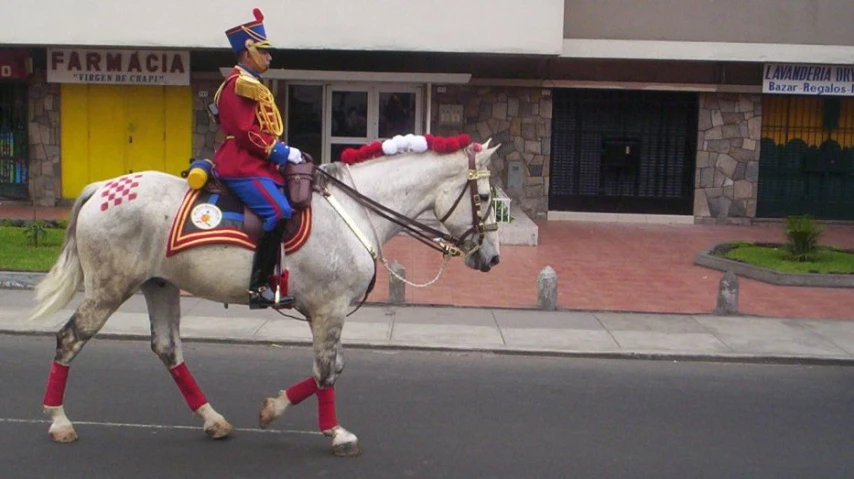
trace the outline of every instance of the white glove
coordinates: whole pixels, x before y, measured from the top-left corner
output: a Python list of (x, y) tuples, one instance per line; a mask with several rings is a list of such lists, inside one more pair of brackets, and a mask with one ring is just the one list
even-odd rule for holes
[(294, 147), (289, 147), (289, 152), (287, 160), (292, 163), (297, 164), (303, 163), (305, 161), (301, 151)]

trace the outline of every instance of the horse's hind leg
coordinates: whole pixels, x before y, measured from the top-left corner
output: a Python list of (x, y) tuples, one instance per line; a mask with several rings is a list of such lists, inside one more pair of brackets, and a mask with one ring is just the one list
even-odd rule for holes
[(51, 438), (57, 442), (71, 442), (77, 440), (77, 435), (64, 410), (63, 401), (70, 364), (89, 340), (97, 334), (108, 319), (130, 295), (130, 292), (121, 297), (112, 297), (104, 290), (96, 290), (92, 292), (87, 292), (83, 300), (69, 320), (56, 335), (57, 344), (55, 357), (50, 370), (43, 403), (45, 413), (52, 421), (49, 431)]
[(188, 369), (184, 361), (180, 336), (180, 290), (171, 283), (158, 279), (152, 279), (143, 284), (142, 289), (148, 307), (151, 325), (151, 349), (167, 367), (192, 412), (199, 416), (204, 422), (204, 432), (213, 439), (223, 438), (229, 435), (233, 429), (231, 424), (211, 406)]

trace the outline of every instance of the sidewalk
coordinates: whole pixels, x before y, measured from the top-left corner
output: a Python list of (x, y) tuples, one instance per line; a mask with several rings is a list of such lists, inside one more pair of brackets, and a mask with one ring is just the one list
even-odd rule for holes
[[(486, 274), (466, 268), (459, 258), (452, 260), (441, 278), (428, 288), (406, 287), (406, 302), (412, 305), (489, 308), (534, 308), (537, 303), (536, 275), (546, 266), (551, 266), (559, 275), (558, 307), (563, 310), (632, 312), (656, 314), (709, 314), (714, 312), (721, 272), (694, 265), (698, 253), (721, 242), (735, 240), (773, 242), (784, 240), (782, 223), (764, 223), (751, 226), (644, 224), (565, 221), (537, 221), (539, 240), (538, 247), (501, 245), (501, 264)], [(843, 288), (784, 287), (740, 277), (740, 312), (759, 317), (854, 320), (854, 290)], [(406, 236), (394, 237), (382, 249), (389, 262), (397, 261), (405, 267), (407, 280), (423, 284), (433, 279), (442, 264), (441, 255)], [(821, 244), (854, 249), (854, 225), (829, 225), (822, 238)], [(388, 295), (388, 274), (381, 266), (378, 270), (377, 287), (369, 298), (371, 302), (386, 303)], [(34, 208), (0, 205), (0, 218), (33, 218)], [(67, 208), (36, 208), (34, 214), (43, 219), (67, 217)]]
[[(854, 322), (833, 320), (801, 320), (732, 316), (572, 312), (545, 312), (534, 310), (408, 306), (365, 306), (347, 319), (343, 334), (344, 348), (410, 349), (614, 358), (642, 358), (723, 361), (767, 361), (830, 364), (854, 364)], [(217, 303), (185, 296), (182, 300), (182, 336), (185, 341), (207, 341), (273, 345), (310, 345), (311, 337), (307, 323), (286, 318), (271, 310), (253, 311), (244, 306), (232, 306), (228, 309)], [(82, 296), (78, 294), (66, 309), (40, 322), (28, 323), (26, 318), (33, 301), (32, 290), (0, 290), (0, 334), (22, 334), (53, 335), (71, 315)], [(97, 338), (150, 339), (149, 322), (143, 295), (135, 295), (113, 315)]]

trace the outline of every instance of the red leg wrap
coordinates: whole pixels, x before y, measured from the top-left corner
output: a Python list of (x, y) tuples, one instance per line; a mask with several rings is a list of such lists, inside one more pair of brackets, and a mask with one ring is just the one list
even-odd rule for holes
[(67, 381), (69, 366), (63, 365), (55, 361), (51, 365), (44, 398), (44, 405), (54, 407), (63, 405), (63, 399)]
[(335, 396), (334, 387), (323, 389), (319, 389), (317, 392), (318, 404), (318, 423), (321, 431), (325, 431), (339, 425), (336, 417), (335, 408)]
[(311, 377), (303, 381), (292, 386), (286, 390), (286, 395), (289, 401), (292, 405), (296, 405), (313, 395), (318, 391), (318, 387), (314, 378)]
[(195, 412), (199, 408), (208, 402), (205, 396), (201, 391), (185, 364), (184, 362), (169, 371), (191, 410)]

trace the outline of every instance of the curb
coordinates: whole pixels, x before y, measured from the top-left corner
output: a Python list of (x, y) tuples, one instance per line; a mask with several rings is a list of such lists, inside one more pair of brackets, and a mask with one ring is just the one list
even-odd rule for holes
[[(828, 356), (824, 357), (808, 356), (762, 355), (731, 353), (718, 354), (650, 351), (581, 351), (546, 349), (504, 348), (468, 346), (457, 346), (402, 343), (393, 344), (388, 342), (363, 342), (359, 343), (347, 343), (346, 348), (352, 350), (400, 351), (488, 354), (499, 356), (526, 356), (530, 357), (629, 360), (665, 361), (680, 362), (707, 362), (749, 364), (811, 365), (820, 366), (841, 366), (854, 367), (854, 358)], [(191, 337), (181, 337), (183, 343), (212, 344), (223, 344), (283, 347), (312, 347), (311, 341), (301, 340), (238, 339)], [(150, 335), (127, 333), (98, 333), (96, 338), (108, 340), (150, 340)], [(32, 330), (8, 330), (0, 329), (0, 335), (39, 337), (55, 337), (55, 332)]]
[(785, 273), (717, 256), (712, 253), (725, 247), (728, 243), (720, 243), (710, 248), (701, 252), (695, 257), (694, 264), (700, 266), (725, 272), (731, 271), (738, 276), (744, 277), (780, 286), (809, 287), (838, 288), (854, 288), (854, 275), (839, 274), (797, 273)]
[(38, 284), (44, 277), (47, 273), (21, 272), (14, 272), (0, 271), (0, 289), (34, 289), (36, 284)]

